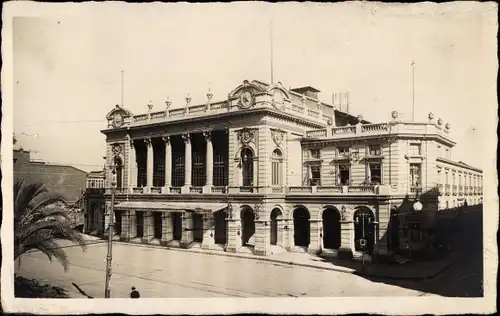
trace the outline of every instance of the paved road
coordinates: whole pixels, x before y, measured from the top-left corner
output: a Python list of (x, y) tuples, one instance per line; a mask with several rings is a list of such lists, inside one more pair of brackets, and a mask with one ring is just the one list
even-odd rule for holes
[[(175, 251), (121, 244), (114, 244), (113, 253), (113, 273), (111, 287), (111, 297), (129, 298), (130, 286), (135, 285), (143, 297), (159, 298), (228, 297), (301, 297), (350, 296), (413, 296), (422, 295), (419, 291), (388, 284), (374, 282), (352, 274), (264, 262), (255, 260)], [(74, 293), (76, 297), (81, 297), (70, 283), (75, 282), (89, 295), (97, 298), (104, 296), (106, 244), (100, 243), (89, 246), (85, 254), (77, 247), (65, 248), (71, 260), (70, 269), (66, 274), (58, 262), (51, 263), (41, 253), (33, 253), (23, 257), (21, 267), (16, 270), (17, 274), (25, 277), (32, 278), (62, 287)]]

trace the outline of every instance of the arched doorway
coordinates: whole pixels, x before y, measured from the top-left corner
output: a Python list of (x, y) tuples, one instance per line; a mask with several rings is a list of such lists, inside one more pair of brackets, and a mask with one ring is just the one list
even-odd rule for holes
[(323, 248), (328, 249), (339, 249), (341, 244), (341, 235), (340, 218), (340, 214), (338, 210), (334, 208), (326, 208), (323, 212), (322, 216), (323, 222)]
[(308, 211), (305, 207), (299, 207), (294, 210), (293, 216), (294, 228), (294, 238), (295, 246), (304, 247), (308, 247), (310, 242), (310, 222), (309, 224), (310, 215)]
[(116, 169), (116, 182), (117, 180), (116, 187), (117, 189), (121, 189), (122, 187), (123, 181), (122, 176), (123, 178), (123, 166), (122, 161), (119, 157), (115, 157), (114, 161)]
[(242, 241), (242, 245), (245, 246), (254, 246), (254, 238), (251, 238), (254, 236), (255, 230), (255, 215), (252, 209), (248, 208), (246, 208), (241, 211)]
[(214, 235), (214, 243), (217, 244), (225, 245), (227, 241), (227, 224), (226, 222), (227, 214), (224, 210), (220, 210), (213, 213), (214, 219), (214, 224), (215, 228)]
[(279, 229), (279, 223), (282, 219), (282, 213), (280, 209), (278, 208), (274, 208), (271, 213), (270, 235), (270, 244), (272, 245), (276, 245), (280, 244), (279, 241), (281, 236)]
[(241, 159), (242, 165), (241, 163), (242, 171), (242, 185), (245, 186), (253, 186), (253, 171), (254, 157), (253, 153), (251, 149), (246, 147), (241, 150)]
[(372, 211), (365, 207), (359, 207), (355, 212), (353, 218), (354, 218), (355, 238), (355, 251), (362, 251), (363, 249), (361, 246), (361, 239), (365, 239), (367, 242), (366, 246), (364, 250), (369, 253), (373, 252), (375, 237), (375, 228), (374, 221), (375, 223), (375, 218)]

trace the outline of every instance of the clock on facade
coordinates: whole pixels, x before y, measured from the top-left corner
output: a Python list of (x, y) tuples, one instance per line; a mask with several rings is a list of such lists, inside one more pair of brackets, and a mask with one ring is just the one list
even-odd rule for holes
[(278, 89), (275, 89), (273, 92), (273, 99), (272, 103), (274, 107), (281, 110), (285, 106), (284, 99), (282, 92)]
[(124, 122), (122, 114), (118, 112), (115, 112), (113, 116), (112, 125), (115, 127), (120, 127), (123, 123)]
[(244, 89), (240, 95), (240, 104), (242, 108), (248, 108), (252, 106), (254, 101), (253, 95), (251, 91), (247, 89), (245, 91)]

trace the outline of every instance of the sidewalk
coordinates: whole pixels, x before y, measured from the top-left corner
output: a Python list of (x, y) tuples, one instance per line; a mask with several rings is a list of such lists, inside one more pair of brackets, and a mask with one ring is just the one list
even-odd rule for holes
[[(248, 253), (234, 253), (217, 250), (207, 250), (199, 248), (192, 248), (188, 249), (167, 247), (158, 245), (113, 241), (117, 243), (134, 247), (141, 247), (156, 248), (164, 250), (190, 252), (211, 255), (242, 258), (280, 264), (297, 266), (355, 274), (360, 276), (390, 279), (397, 280), (416, 280), (431, 279), (442, 273), (453, 264), (455, 256), (452, 254), (445, 259), (425, 262), (410, 262), (398, 265), (392, 264), (365, 263), (364, 268), (361, 261), (332, 258), (326, 258), (311, 254), (306, 253), (284, 252), (267, 256), (259, 256)], [(88, 240), (94, 240), (99, 238), (89, 236)]]

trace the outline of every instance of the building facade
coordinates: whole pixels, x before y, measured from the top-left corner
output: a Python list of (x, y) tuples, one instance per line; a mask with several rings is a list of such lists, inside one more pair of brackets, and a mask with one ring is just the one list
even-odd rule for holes
[(93, 235), (102, 235), (104, 232), (104, 217), (105, 201), (104, 197), (105, 189), (105, 170), (99, 171), (91, 171), (87, 176), (85, 194), (85, 221), (84, 232)]
[(174, 109), (169, 101), (157, 112), (149, 104), (147, 114), (135, 115), (118, 105), (107, 114), (108, 127), (102, 131), (107, 138), (105, 187), (105, 228), (109, 220), (111, 172), (116, 172), (116, 188), (114, 212), (116, 238), (131, 242), (154, 243), (175, 247), (195, 247), (266, 255), (283, 251), (293, 251), (358, 257), (363, 253), (382, 256), (397, 251), (414, 229), (420, 233), (414, 244), (426, 244), (439, 210), (446, 202), (445, 183), (439, 170), (460, 170), (461, 174), (475, 175), (476, 182), (467, 179), (468, 204), (480, 203), (481, 171), (460, 163), (455, 163), (442, 154), (452, 149), (455, 144), (449, 137), (449, 126), (429, 115), (429, 122), (413, 123), (399, 121), (396, 111), (388, 122), (374, 124), (340, 111), (318, 99), (318, 90), (311, 87), (286, 89), (280, 83), (271, 85), (258, 81), (245, 81), (229, 93), (227, 100), (213, 102), (210, 92), (203, 104), (192, 105), (189, 96), (183, 106)]

